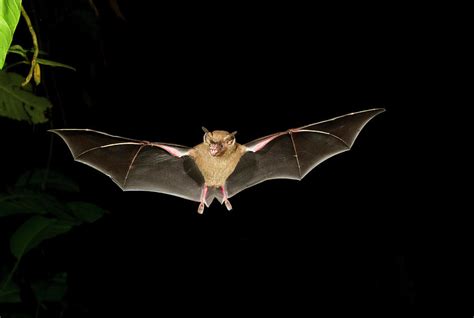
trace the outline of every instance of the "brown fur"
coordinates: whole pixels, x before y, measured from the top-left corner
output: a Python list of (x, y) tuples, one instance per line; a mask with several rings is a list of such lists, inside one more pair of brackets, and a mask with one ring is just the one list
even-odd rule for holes
[[(231, 175), (245, 151), (245, 147), (236, 142), (232, 145), (225, 145), (225, 150), (218, 156), (212, 156), (209, 152), (209, 145), (204, 142), (192, 148), (190, 155), (195, 161), (205, 180), (205, 185), (213, 187), (220, 187), (224, 186), (227, 178)], [(230, 134), (225, 131), (213, 131), (211, 134), (214, 141), (222, 141)]]

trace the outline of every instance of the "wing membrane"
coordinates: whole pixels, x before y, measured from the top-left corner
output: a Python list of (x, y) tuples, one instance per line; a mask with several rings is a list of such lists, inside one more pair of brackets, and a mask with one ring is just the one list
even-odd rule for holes
[(202, 187), (204, 180), (193, 160), (186, 155), (190, 148), (177, 145), (145, 142), (111, 135), (91, 130), (73, 129), (51, 130), (60, 136), (66, 143), (75, 159), (96, 169), (108, 176), (124, 191), (146, 191), (157, 192), (176, 196), (190, 200), (199, 202)]
[(276, 179), (289, 179), (300, 180), (319, 164), (330, 157), (350, 149), (361, 130), (370, 119), (384, 111), (384, 109), (372, 109), (342, 116), (329, 120), (308, 125), (302, 127), (281, 132), (257, 139), (245, 145), (248, 151), (244, 154), (232, 175), (228, 179), (226, 184), (228, 193), (230, 197), (247, 188), (267, 180)]

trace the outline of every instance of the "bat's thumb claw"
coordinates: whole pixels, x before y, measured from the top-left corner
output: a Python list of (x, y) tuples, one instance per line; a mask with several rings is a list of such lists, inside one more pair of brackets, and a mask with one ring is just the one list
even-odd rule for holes
[(203, 214), (205, 205), (204, 204), (202, 201), (199, 205), (197, 212), (200, 214)]
[(224, 202), (226, 207), (228, 211), (231, 211), (232, 210), (232, 206), (229, 200), (225, 200)]

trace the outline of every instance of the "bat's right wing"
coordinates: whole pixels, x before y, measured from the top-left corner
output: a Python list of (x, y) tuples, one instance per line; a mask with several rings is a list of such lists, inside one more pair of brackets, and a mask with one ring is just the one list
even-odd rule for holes
[(325, 121), (281, 132), (260, 138), (245, 145), (247, 152), (243, 155), (234, 171), (225, 184), (229, 198), (241, 191), (264, 181), (274, 179), (291, 179), (300, 180), (316, 166), (323, 161), (337, 154), (350, 149), (359, 133), (368, 121), (378, 114), (382, 113), (385, 109), (373, 109), (352, 113)]
[(87, 129), (58, 129), (51, 131), (60, 136), (67, 144), (75, 160), (90, 166), (107, 175), (124, 191), (148, 191), (164, 193), (199, 202), (204, 181), (203, 177), (192, 158), (188, 156), (189, 148), (178, 145), (142, 141), (125, 138)]

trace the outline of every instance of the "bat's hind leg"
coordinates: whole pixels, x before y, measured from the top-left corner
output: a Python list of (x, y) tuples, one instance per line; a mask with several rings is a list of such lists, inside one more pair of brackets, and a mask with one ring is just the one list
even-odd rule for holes
[(228, 211), (232, 210), (232, 206), (229, 200), (228, 199), (227, 189), (226, 191), (225, 186), (223, 186), (222, 185), (221, 190), (223, 197), (223, 202), (225, 205)]
[(197, 211), (199, 214), (203, 214), (205, 206), (205, 201), (207, 196), (208, 188), (205, 184), (202, 189), (200, 200), (200, 203)]

